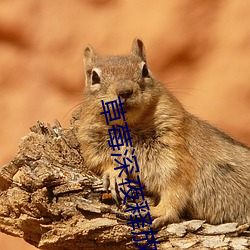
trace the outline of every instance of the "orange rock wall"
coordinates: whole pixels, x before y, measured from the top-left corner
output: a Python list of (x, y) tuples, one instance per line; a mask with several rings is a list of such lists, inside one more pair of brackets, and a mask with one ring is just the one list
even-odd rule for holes
[[(17, 150), (19, 138), (28, 133), (30, 128), (38, 119), (52, 124), (56, 117), (66, 126), (70, 115), (70, 109), (81, 102), (84, 79), (82, 60), (83, 48), (90, 43), (101, 55), (124, 54), (129, 52), (132, 39), (137, 36), (145, 42), (150, 70), (175, 93), (189, 111), (204, 119), (208, 120), (241, 141), (250, 144), (250, 2), (229, 0), (191, 1), (180, 0), (172, 1), (159, 0), (155, 1), (145, 0), (141, 1), (89, 0), (84, 1), (76, 0), (11, 1), (1, 0), (0, 6), (0, 167), (8, 162)], [(1, 249), (8, 250), (24, 250), (35, 249), (23, 241), (0, 234), (0, 241)]]

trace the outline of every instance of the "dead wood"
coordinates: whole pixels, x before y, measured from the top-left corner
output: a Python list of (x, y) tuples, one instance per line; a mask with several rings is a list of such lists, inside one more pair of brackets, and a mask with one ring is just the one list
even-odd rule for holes
[[(103, 189), (101, 179), (86, 168), (80, 153), (80, 148), (76, 136), (77, 125), (79, 117), (79, 112), (74, 112), (70, 128), (62, 128), (58, 121), (53, 127), (40, 122), (31, 128), (31, 133), (21, 139), (18, 152), (13, 160), (7, 165), (0, 169), (0, 231), (10, 235), (23, 238), (31, 244), (41, 249), (49, 250), (90, 249), (110, 250), (115, 249), (138, 249), (134, 244), (132, 237), (132, 228), (126, 224), (128, 217), (120, 210), (116, 206)], [(249, 225), (239, 225), (235, 223), (230, 223), (218, 225), (210, 225), (200, 220), (193, 220), (168, 225), (156, 233), (156, 240), (161, 241), (157, 249), (250, 249), (250, 233)]]

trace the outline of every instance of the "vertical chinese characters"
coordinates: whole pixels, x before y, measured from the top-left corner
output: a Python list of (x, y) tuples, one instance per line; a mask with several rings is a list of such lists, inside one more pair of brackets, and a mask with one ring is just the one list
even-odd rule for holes
[[(134, 205), (127, 205), (127, 209), (123, 212), (131, 212), (130, 221), (126, 224), (132, 226), (133, 230), (143, 228), (148, 225), (152, 225), (152, 221), (149, 210), (150, 210), (147, 202), (144, 197), (143, 190), (146, 187), (141, 184), (139, 173), (139, 168), (134, 148), (133, 147), (131, 134), (126, 121), (125, 116), (126, 111), (123, 110), (123, 103), (118, 95), (118, 101), (116, 100), (104, 103), (104, 101), (102, 101), (103, 112), (99, 114), (104, 115), (108, 126), (110, 122), (122, 119), (124, 123), (124, 126), (120, 125), (112, 125), (112, 128), (108, 129), (109, 136), (108, 145), (115, 152), (111, 154), (118, 166), (113, 169), (116, 170), (119, 178), (123, 175), (127, 176), (122, 183), (118, 183), (118, 187), (123, 196), (123, 205), (127, 204), (128, 199), (135, 201)], [(135, 245), (140, 249), (157, 249), (157, 244), (161, 243), (155, 240), (154, 235), (158, 232), (154, 232), (151, 226), (148, 231), (144, 231), (139, 233), (132, 232)], [(137, 244), (142, 241), (147, 241), (146, 245)], [(135, 177), (134, 179), (129, 178), (133, 172)], [(130, 148), (132, 152), (129, 157), (128, 150)], [(123, 153), (118, 152), (123, 148)]]

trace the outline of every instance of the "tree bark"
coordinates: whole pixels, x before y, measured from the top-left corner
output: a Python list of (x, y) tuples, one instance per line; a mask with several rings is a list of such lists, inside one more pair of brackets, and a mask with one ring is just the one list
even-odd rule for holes
[[(101, 179), (93, 173), (84, 165), (84, 161), (81, 155), (79, 143), (76, 137), (77, 125), (79, 121), (79, 110), (73, 113), (71, 124), (70, 128), (62, 128), (57, 120), (53, 126), (39, 122), (31, 128), (31, 133), (20, 140), (19, 151), (11, 162), (0, 169), (0, 231), (16, 237), (21, 237), (31, 244), (41, 249), (47, 250), (92, 249), (108, 250), (117, 249), (138, 249), (135, 245), (131, 234), (132, 228), (126, 224), (129, 217), (119, 208), (115, 205), (110, 195), (103, 189)], [(218, 225), (211, 225), (199, 220), (192, 220), (179, 223), (170, 224), (158, 231), (154, 238), (161, 243), (156, 245), (158, 249), (250, 249), (250, 230), (249, 225), (239, 225), (235, 223), (230, 223)], [(146, 244), (142, 240), (141, 245)], [(141, 232), (137, 230), (132, 232)]]

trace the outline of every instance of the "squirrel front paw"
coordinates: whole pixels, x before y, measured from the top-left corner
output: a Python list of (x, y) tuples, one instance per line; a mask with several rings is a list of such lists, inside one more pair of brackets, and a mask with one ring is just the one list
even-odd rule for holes
[(165, 201), (161, 201), (156, 207), (151, 207), (150, 210), (151, 217), (154, 219), (153, 222), (152, 226), (154, 229), (158, 229), (168, 224), (169, 223), (179, 222), (180, 220), (178, 210), (173, 208), (173, 207), (167, 204), (169, 203)]
[(111, 193), (113, 198), (117, 204), (118, 205), (122, 202), (120, 202), (123, 198), (124, 200), (124, 194), (119, 190), (118, 185), (122, 183), (127, 176), (128, 175), (122, 174), (120, 178), (119, 175), (119, 171), (113, 169), (109, 169), (105, 171), (102, 178), (104, 188), (108, 191), (110, 188)]

